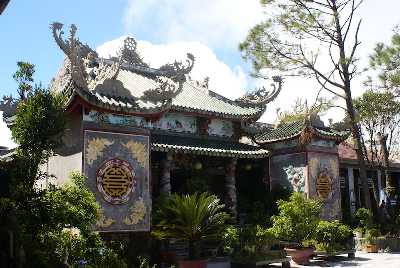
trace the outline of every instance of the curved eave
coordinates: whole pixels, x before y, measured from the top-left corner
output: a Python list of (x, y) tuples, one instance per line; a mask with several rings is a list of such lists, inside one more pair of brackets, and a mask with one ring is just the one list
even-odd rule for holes
[[(122, 101), (118, 102), (114, 100), (109, 100), (116, 103), (114, 104), (105, 103), (92, 94), (88, 93), (83, 90), (75, 89), (68, 99), (66, 106), (68, 110), (68, 108), (73, 106), (75, 100), (79, 99), (85, 106), (107, 112), (128, 115), (140, 116), (149, 117), (156, 117), (168, 111), (171, 107), (171, 105), (167, 105), (156, 109), (149, 109), (143, 108), (141, 109), (133, 108), (133, 106), (129, 104), (121, 102)], [(103, 98), (107, 98), (105, 95)]]
[(350, 132), (348, 131), (343, 131), (343, 133), (333, 134), (335, 135), (329, 135), (322, 133), (321, 134), (321, 130), (314, 128), (313, 130), (313, 134), (317, 137), (321, 139), (330, 140), (336, 141), (338, 143), (342, 142), (348, 138), (350, 134)]
[(222, 157), (243, 158), (251, 158), (255, 159), (268, 157), (271, 153), (269, 151), (262, 149), (257, 150), (259, 151), (248, 151), (230, 150), (218, 149), (202, 148), (187, 146), (182, 146), (166, 144), (158, 143), (152, 143), (151, 148), (152, 151), (167, 152), (181, 153), (188, 154), (202, 155)]
[(174, 111), (186, 113), (192, 113), (210, 116), (226, 119), (239, 120), (248, 120), (255, 121), (259, 119), (265, 111), (265, 107), (256, 112), (247, 114), (241, 114), (225, 113), (207, 110), (199, 109), (188, 107), (182, 106), (172, 105), (171, 110)]
[(350, 134), (350, 132), (334, 133), (330, 134), (326, 134), (321, 130), (315, 127), (308, 127), (305, 125), (304, 127), (295, 133), (292, 134), (284, 137), (278, 137), (280, 138), (266, 140), (254, 139), (257, 144), (264, 145), (293, 139), (299, 137), (306, 128), (311, 128), (311, 132), (314, 138), (315, 137), (316, 137), (320, 139), (328, 140), (332, 140), (338, 143), (342, 142), (348, 138)]

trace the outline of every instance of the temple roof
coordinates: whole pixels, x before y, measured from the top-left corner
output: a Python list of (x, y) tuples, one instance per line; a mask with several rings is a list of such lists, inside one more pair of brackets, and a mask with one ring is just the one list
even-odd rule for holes
[(269, 155), (269, 151), (256, 146), (254, 146), (238, 142), (222, 140), (217, 140), (198, 138), (152, 134), (151, 140), (152, 151), (187, 153), (202, 155), (225, 157), (250, 158), (264, 158)]
[(137, 43), (133, 37), (127, 37), (117, 57), (106, 59), (102, 58), (92, 49), (87, 45), (80, 42), (76, 35), (77, 29), (75, 25), (71, 25), (68, 39), (63, 38), (63, 24), (56, 22), (51, 25), (53, 36), (57, 44), (67, 57), (60, 70), (51, 84), (51, 89), (66, 93), (69, 97), (69, 104), (73, 103), (77, 96), (90, 106), (98, 107), (113, 112), (117, 112), (146, 115), (150, 116), (172, 110), (177, 111), (203, 114), (232, 119), (243, 119), (255, 122), (265, 110), (267, 104), (277, 97), (282, 87), (282, 79), (278, 77), (273, 77), (272, 89), (268, 90), (264, 87), (250, 92), (235, 100), (230, 100), (210, 90), (205, 86), (199, 85), (190, 80), (190, 73), (196, 59), (189, 52), (185, 63), (181, 62), (168, 63), (158, 68), (153, 68), (143, 61), (137, 50)]
[(279, 125), (275, 128), (256, 135), (254, 137), (256, 142), (260, 144), (264, 144), (276, 142), (291, 139), (299, 136), (307, 129), (309, 129), (313, 135), (317, 137), (322, 139), (326, 139), (338, 141), (343, 141), (348, 137), (349, 133), (348, 131), (342, 131), (320, 125), (315, 125), (311, 123), (306, 120), (302, 120), (298, 121), (292, 122)]
[[(129, 113), (129, 112), (136, 113), (138, 104), (142, 110), (156, 110), (158, 106), (150, 102), (141, 101), (140, 98), (144, 92), (154, 87), (154, 81), (146, 76), (129, 70), (121, 69), (115, 79), (121, 83), (114, 82), (109, 88), (99, 87), (91, 91), (81, 90), (74, 90), (78, 95), (93, 105), (102, 108)], [(189, 80), (183, 83), (182, 91), (176, 96), (172, 100), (170, 108), (172, 110), (184, 112), (194, 112), (202, 114), (209, 114), (231, 119), (240, 118), (245, 119), (259, 116), (264, 112), (265, 108), (260, 106), (247, 106), (240, 105), (212, 91), (197, 85)]]

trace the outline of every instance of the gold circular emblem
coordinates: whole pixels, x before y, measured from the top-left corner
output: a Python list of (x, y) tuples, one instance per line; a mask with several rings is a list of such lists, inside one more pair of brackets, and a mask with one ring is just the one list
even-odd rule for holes
[(326, 199), (330, 197), (330, 194), (332, 190), (332, 181), (330, 177), (328, 176), (326, 172), (321, 172), (317, 179), (316, 188), (319, 197)]
[(123, 160), (117, 159), (111, 159), (102, 164), (97, 174), (97, 187), (99, 191), (103, 194), (104, 199), (110, 203), (115, 204), (120, 204), (125, 202), (129, 200), (130, 193), (134, 191), (135, 183), (134, 177), (135, 175), (133, 170), (129, 163)]

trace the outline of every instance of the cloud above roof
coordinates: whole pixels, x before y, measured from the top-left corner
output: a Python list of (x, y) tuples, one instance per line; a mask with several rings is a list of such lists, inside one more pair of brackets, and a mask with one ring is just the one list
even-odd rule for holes
[[(192, 53), (195, 57), (195, 63), (190, 75), (192, 79), (201, 82), (207, 77), (209, 77), (209, 88), (218, 93), (230, 99), (235, 99), (243, 95), (248, 85), (248, 80), (241, 66), (238, 65), (232, 68), (217, 58), (216, 54), (208, 47), (198, 42), (173, 42), (165, 44), (156, 44), (146, 41), (139, 40), (137, 47), (139, 53), (142, 57), (144, 61), (152, 67), (157, 68), (166, 63), (171, 63), (175, 61), (184, 61), (186, 58), (186, 53)], [(108, 58), (116, 56), (126, 36), (122, 36), (98, 46), (97, 51), (100, 57)]]

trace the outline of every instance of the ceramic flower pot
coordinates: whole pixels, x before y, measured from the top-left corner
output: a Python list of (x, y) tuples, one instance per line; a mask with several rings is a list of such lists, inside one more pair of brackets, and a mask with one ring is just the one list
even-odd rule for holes
[(365, 252), (370, 253), (377, 253), (378, 251), (378, 246), (375, 244), (369, 244), (365, 245), (365, 249), (364, 247)]
[(312, 248), (295, 249), (293, 248), (285, 248), (285, 250), (289, 256), (291, 256), (293, 262), (300, 265), (304, 265), (308, 264), (310, 259), (314, 253), (314, 249)]

